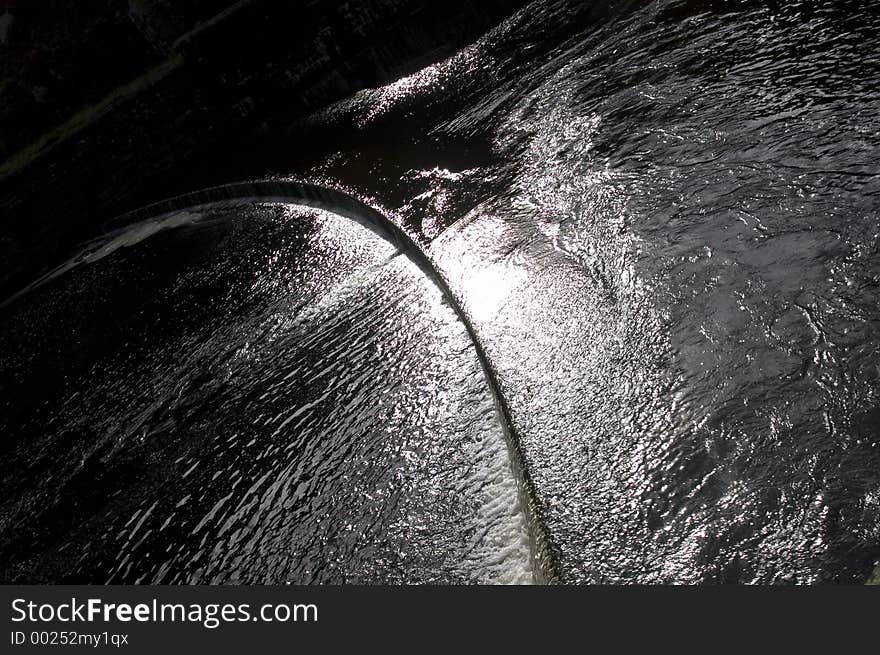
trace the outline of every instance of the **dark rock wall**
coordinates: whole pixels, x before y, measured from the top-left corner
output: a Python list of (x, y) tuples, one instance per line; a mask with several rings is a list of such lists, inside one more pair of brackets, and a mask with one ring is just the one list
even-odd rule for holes
[(55, 0), (18, 0), (0, 4), (0, 139), (0, 161), (23, 146), (41, 132), (67, 118), (82, 106), (96, 100), (116, 86), (137, 75), (158, 59), (157, 53), (140, 34), (130, 18), (128, 4), (119, 0), (85, 0), (78, 2)]

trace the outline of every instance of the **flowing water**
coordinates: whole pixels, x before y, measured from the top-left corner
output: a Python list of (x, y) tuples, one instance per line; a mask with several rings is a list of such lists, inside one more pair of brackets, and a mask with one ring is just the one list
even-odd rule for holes
[(368, 230), (337, 215), (279, 203), (230, 202), (163, 215), (123, 230), (84, 255), (80, 269), (34, 291), (5, 334), (4, 353), (19, 343), (21, 354), (4, 362), (14, 385), (20, 439), (4, 457), (15, 477), (3, 479), (5, 561), (19, 559), (10, 577), (115, 582), (515, 582), (532, 579), (527, 533), (493, 400), (466, 332), (440, 294), (412, 262)]
[(456, 55), (383, 88), (366, 90), (299, 125), (324, 144), (308, 169), (280, 171), (349, 190), (409, 232), (455, 296), (445, 299), (427, 271), (367, 230), (337, 215), (266, 200), (226, 202), (163, 214), (110, 235), (53, 278), (6, 305), (2, 318), (3, 460), (0, 546), (7, 579), (141, 582), (302, 581), (524, 581), (536, 574), (565, 582), (800, 583), (863, 581), (880, 556), (880, 308), (880, 5), (875, 2), (535, 2)]

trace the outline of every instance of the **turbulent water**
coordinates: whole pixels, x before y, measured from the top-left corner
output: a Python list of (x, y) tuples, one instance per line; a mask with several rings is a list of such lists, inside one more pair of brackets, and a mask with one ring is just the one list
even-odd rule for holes
[[(436, 288), (392, 246), (345, 218), (290, 205), (239, 202), (210, 205), (153, 219), (125, 230), (85, 256), (88, 266), (36, 290), (26, 308), (14, 313), (2, 347), (8, 353), (18, 341), (21, 355), (3, 361), (14, 385), (21, 437), (6, 456), (2, 512), (5, 561), (17, 561), (8, 577), (115, 582), (516, 582), (531, 579), (528, 538), (493, 401), (467, 334)], [(26, 408), (27, 398), (49, 399)]]
[[(451, 58), (383, 88), (367, 90), (310, 118), (305, 127), (327, 146), (310, 169), (281, 171), (350, 190), (412, 233), (461, 303), (502, 398), (506, 417), (498, 417), (470, 333), (423, 270), (363, 228), (331, 214), (270, 202), (226, 203), (158, 217), (94, 244), (80, 263), (4, 307), (0, 341), (4, 432), (0, 545), (6, 579), (134, 582), (525, 581), (533, 575), (526, 522), (531, 521), (545, 575), (566, 582), (799, 583), (864, 581), (880, 555), (880, 308), (880, 5), (868, 2), (536, 2)], [(518, 487), (534, 507), (523, 513)]]

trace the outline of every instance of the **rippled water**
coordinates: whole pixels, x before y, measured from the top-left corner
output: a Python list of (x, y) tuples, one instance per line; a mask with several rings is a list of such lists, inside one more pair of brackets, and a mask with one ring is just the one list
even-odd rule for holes
[(369, 231), (339, 216), (289, 205), (239, 202), (213, 205), (158, 218), (122, 231), (92, 253), (88, 265), (38, 288), (4, 323), (2, 352), (22, 351), (17, 357), (3, 357), (4, 371), (15, 386), (5, 395), (19, 439), (6, 445), (1, 548), (8, 578), (118, 582), (520, 582), (532, 579), (527, 534), (493, 401), (467, 334), (437, 290), (411, 262)]
[[(552, 576), (568, 582), (848, 582), (865, 580), (880, 555), (880, 370), (877, 357), (880, 275), (880, 16), (877, 3), (536, 2), (452, 58), (383, 88), (365, 91), (308, 120), (308, 129), (328, 144), (311, 169), (285, 171), (346, 189), (380, 207), (420, 242), (470, 317), (503, 396)], [(97, 580), (521, 580), (528, 575), (525, 530), (503, 439), (476, 356), (461, 322), (411, 263), (325, 216), (308, 223), (239, 218), (287, 209), (244, 209), (172, 229), (31, 292), (4, 328), (4, 370), (40, 386), (20, 398), (50, 398), (49, 405), (8, 404), (24, 430), (3, 479), (5, 547), (20, 554), (7, 576), (92, 577)], [(69, 380), (66, 365), (100, 373)], [(36, 523), (28, 517), (38, 506), (51, 513)], [(33, 362), (54, 375), (31, 376)]]

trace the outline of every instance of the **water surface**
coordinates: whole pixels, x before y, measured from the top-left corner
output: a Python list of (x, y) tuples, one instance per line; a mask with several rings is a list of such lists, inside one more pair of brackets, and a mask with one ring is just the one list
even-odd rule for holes
[[(272, 162), (277, 171), (347, 189), (382, 210), (416, 239), (454, 291), (474, 328), (506, 404), (535, 514), (560, 581), (584, 583), (807, 583), (864, 581), (880, 556), (880, 370), (877, 357), (880, 275), (880, 16), (876, 2), (573, 2), (536, 2), (449, 59), (382, 88), (363, 91), (300, 124), (320, 145), (308, 167)], [(292, 224), (276, 216), (292, 210), (268, 205), (199, 217), (75, 270), (21, 299), (2, 330), (6, 420), (18, 437), (8, 441), (2, 515), (7, 578), (136, 581), (513, 581), (530, 576), (524, 526), (504, 437), (468, 333), (427, 277), (381, 242), (323, 216)]]

